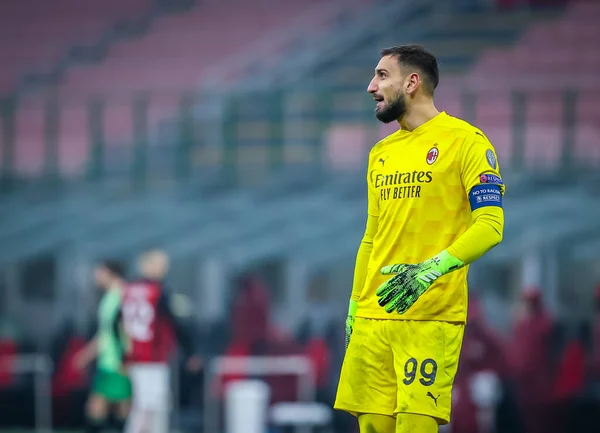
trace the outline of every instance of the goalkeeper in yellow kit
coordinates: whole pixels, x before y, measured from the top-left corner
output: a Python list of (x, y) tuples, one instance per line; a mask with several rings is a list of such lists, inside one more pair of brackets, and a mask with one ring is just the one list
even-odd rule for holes
[(406, 45), (383, 50), (368, 90), (377, 102), (376, 117), (384, 123), (399, 121), (400, 129), (377, 143), (370, 152), (367, 177), (368, 189), (368, 214), (365, 233), (357, 255), (355, 274), (346, 327), (347, 346), (334, 407), (357, 415), (361, 433), (429, 433), (438, 431), (438, 425), (450, 422), (451, 392), (460, 354), (467, 308), (467, 266), (501, 241), (504, 221), (502, 206), (503, 185), (494, 148), (483, 132), (464, 121), (437, 110), (432, 99), (439, 79), (437, 62), (434, 56), (418, 45)]

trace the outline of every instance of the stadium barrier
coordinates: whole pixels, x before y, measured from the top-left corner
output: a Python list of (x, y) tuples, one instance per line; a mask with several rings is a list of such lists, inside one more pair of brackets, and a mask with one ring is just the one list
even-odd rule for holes
[(31, 354), (29, 355), (23, 355), (9, 356), (0, 358), (0, 370), (9, 371), (14, 374), (33, 374), (34, 380), (34, 399), (35, 433), (52, 433), (52, 408), (51, 385), (51, 379), (53, 367), (53, 362), (47, 355), (41, 354)]
[[(227, 427), (223, 430), (220, 425), (221, 406), (217, 396), (221, 395), (220, 380), (224, 375), (242, 375), (261, 376), (294, 375), (298, 376), (298, 392), (297, 397), (299, 402), (314, 402), (316, 393), (316, 383), (312, 363), (306, 356), (275, 356), (239, 357), (223, 356), (214, 358), (207, 366), (205, 370), (204, 391), (205, 411), (204, 432), (209, 433), (222, 430), (229, 433), (235, 433)], [(242, 394), (231, 398), (243, 400), (248, 398), (248, 394), (253, 394), (257, 400), (265, 400), (264, 387), (255, 383), (237, 388)], [(231, 418), (232, 414), (225, 413), (225, 420), (235, 425), (244, 421)], [(299, 433), (310, 431), (310, 427), (305, 424), (301, 424), (296, 428)], [(260, 420), (260, 402), (257, 402), (254, 415)], [(224, 409), (237, 410), (235, 402), (230, 402)], [(266, 432), (267, 420), (265, 416), (264, 420)], [(243, 416), (247, 410), (238, 413)]]

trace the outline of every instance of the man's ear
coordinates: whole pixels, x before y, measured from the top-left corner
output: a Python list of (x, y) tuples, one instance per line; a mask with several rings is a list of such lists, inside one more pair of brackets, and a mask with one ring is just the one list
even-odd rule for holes
[(407, 94), (413, 94), (421, 84), (421, 79), (418, 73), (417, 72), (413, 72), (409, 74), (405, 83), (405, 89)]

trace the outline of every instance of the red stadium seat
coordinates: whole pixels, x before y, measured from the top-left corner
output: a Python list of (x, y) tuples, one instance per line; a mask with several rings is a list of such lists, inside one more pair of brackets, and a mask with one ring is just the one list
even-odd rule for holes
[(327, 134), (326, 145), (326, 150), (329, 164), (333, 169), (342, 171), (346, 169), (355, 170), (361, 166), (369, 150), (366, 145), (369, 141), (368, 129), (361, 124), (335, 124), (331, 126)]
[(542, 168), (556, 166), (561, 156), (561, 147), (563, 139), (563, 130), (562, 119), (563, 115), (562, 94), (558, 92), (537, 92), (528, 94), (526, 101), (525, 118), (526, 129), (525, 130), (525, 161), (527, 166)]
[(510, 94), (494, 92), (484, 93), (482, 92), (478, 94), (476, 109), (476, 116), (474, 125), (481, 129), (495, 146), (501, 166), (505, 164), (512, 158), (512, 140), (511, 133), (512, 111)]
[(575, 133), (575, 157), (577, 160), (590, 162), (591, 161), (597, 165), (600, 165), (600, 90), (595, 92), (585, 92), (580, 94), (578, 98), (577, 115), (576, 121), (577, 127)]
[(7, 339), (2, 339), (0, 342), (0, 388), (4, 388), (9, 387), (13, 384), (14, 378), (14, 374), (12, 364), (12, 359), (17, 353), (17, 346), (15, 341)]

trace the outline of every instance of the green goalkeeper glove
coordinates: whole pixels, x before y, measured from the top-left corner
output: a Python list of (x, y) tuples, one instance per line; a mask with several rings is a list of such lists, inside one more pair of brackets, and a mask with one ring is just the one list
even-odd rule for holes
[(354, 322), (358, 304), (357, 301), (351, 300), (349, 302), (349, 307), (348, 314), (346, 320), (346, 328), (345, 345), (345, 349), (347, 349), (350, 341), (350, 339), (353, 329)]
[(396, 275), (383, 284), (377, 289), (376, 294), (379, 298), (378, 304), (389, 313), (396, 311), (400, 314), (405, 313), (432, 284), (438, 278), (445, 274), (463, 267), (464, 263), (444, 250), (438, 255), (419, 264), (399, 264), (383, 267), (380, 272), (384, 275)]

